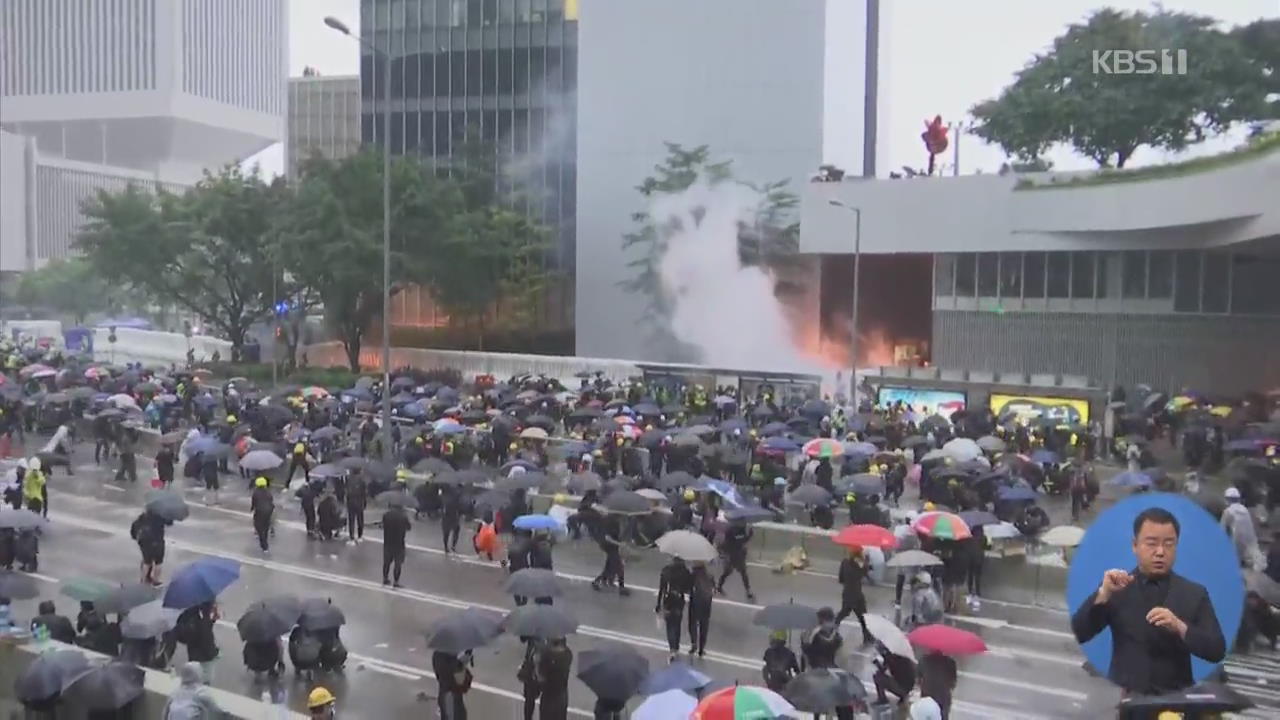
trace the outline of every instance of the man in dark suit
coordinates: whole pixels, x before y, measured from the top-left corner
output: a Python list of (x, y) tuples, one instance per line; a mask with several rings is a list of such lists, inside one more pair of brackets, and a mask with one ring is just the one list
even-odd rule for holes
[(1163, 508), (1151, 507), (1140, 513), (1133, 522), (1133, 550), (1139, 565), (1133, 572), (1117, 569), (1106, 570), (1099, 588), (1072, 615), (1072, 630), (1078, 642), (1085, 643), (1108, 627), (1112, 633), (1112, 652), (1108, 677), (1128, 693), (1155, 694), (1182, 690), (1193, 685), (1191, 655), (1215, 664), (1225, 659), (1225, 640), (1205, 587), (1173, 572), (1180, 530), (1178, 520)]

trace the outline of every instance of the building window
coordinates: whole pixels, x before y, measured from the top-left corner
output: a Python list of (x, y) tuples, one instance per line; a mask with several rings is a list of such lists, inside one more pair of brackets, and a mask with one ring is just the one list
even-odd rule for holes
[(1227, 313), (1230, 294), (1230, 255), (1225, 252), (1207, 252), (1204, 257), (1202, 313)]
[(1000, 283), (999, 294), (1001, 298), (1009, 298), (1016, 299), (1021, 297), (1022, 289), (1022, 253), (1000, 253)]
[(1033, 299), (1043, 299), (1045, 295), (1045, 252), (1026, 252), (1024, 256), (1023, 281), (1023, 297)]
[(1200, 289), (1201, 253), (1197, 251), (1181, 251), (1176, 254), (1174, 300), (1174, 312), (1189, 312), (1194, 313), (1200, 311)]
[(1146, 295), (1146, 281), (1147, 277), (1146, 256), (1145, 251), (1126, 251), (1122, 254), (1122, 297), (1126, 299), (1144, 299)]
[(956, 256), (951, 254), (936, 254), (935, 259), (935, 297), (948, 297), (953, 296), (956, 271)]
[(1052, 298), (1070, 298), (1070, 284), (1071, 260), (1070, 253), (1064, 252), (1049, 252), (1047, 256), (1047, 297)]
[(999, 254), (992, 252), (978, 253), (977, 268), (978, 276), (977, 289), (979, 297), (996, 297), (998, 288), (999, 268)]
[(1096, 272), (1095, 267), (1095, 253), (1088, 251), (1084, 252), (1076, 252), (1071, 254), (1072, 264), (1071, 278), (1072, 292), (1072, 297), (1076, 299), (1095, 299), (1094, 285)]
[(1174, 274), (1174, 258), (1173, 253), (1166, 251), (1150, 251), (1148, 255), (1148, 275), (1147, 296), (1152, 299), (1169, 299), (1173, 296)]
[(976, 296), (976, 255), (972, 253), (960, 253), (955, 256), (956, 262), (956, 271), (955, 293), (957, 297), (971, 298)]
[(1232, 314), (1248, 315), (1280, 315), (1280, 293), (1275, 290), (1276, 279), (1280, 277), (1280, 258), (1248, 255), (1233, 253), (1232, 258), (1232, 271), (1231, 310)]

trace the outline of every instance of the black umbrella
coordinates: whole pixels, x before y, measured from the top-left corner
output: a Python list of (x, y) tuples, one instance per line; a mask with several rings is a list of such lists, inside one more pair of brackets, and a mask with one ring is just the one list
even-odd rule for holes
[(696, 480), (690, 473), (683, 471), (674, 471), (664, 475), (656, 482), (656, 487), (661, 490), (671, 490), (684, 487), (692, 486), (696, 484)]
[(0, 529), (9, 529), (18, 530), (39, 528), (45, 525), (46, 521), (38, 514), (25, 509), (14, 509), (8, 506), (0, 507)]
[(121, 584), (93, 601), (95, 609), (104, 614), (115, 614), (125, 612), (157, 600), (161, 594), (161, 589), (148, 584), (140, 583)]
[(434, 478), (434, 482), (446, 485), (467, 486), (479, 484), (485, 482), (490, 478), (482, 471), (473, 469), (466, 469), (444, 473)]
[(173, 522), (184, 520), (189, 516), (189, 509), (184, 497), (176, 492), (164, 490), (154, 490), (147, 493), (146, 509), (166, 521)]
[(164, 607), (160, 602), (152, 602), (136, 608), (129, 612), (120, 623), (119, 627), (121, 636), (128, 639), (143, 640), (153, 639), (174, 628), (181, 611)]
[(790, 493), (787, 497), (789, 503), (811, 506), (815, 506), (828, 504), (832, 498), (832, 494), (823, 488), (813, 484), (805, 484)]
[(525, 568), (512, 573), (504, 583), (504, 590), (511, 595), (519, 597), (558, 597), (563, 594), (557, 576), (552, 570), (540, 568)]
[(788, 684), (783, 695), (798, 710), (820, 714), (833, 713), (836, 708), (850, 706), (866, 698), (866, 690), (861, 681), (842, 670), (822, 668), (809, 670), (792, 679)]
[(70, 682), (64, 690), (64, 698), (68, 704), (98, 711), (119, 710), (142, 695), (145, 675), (143, 669), (131, 664), (117, 661), (113, 661), (104, 665), (98, 666)]
[(603, 648), (585, 650), (579, 654), (577, 677), (600, 698), (622, 701), (634, 696), (649, 674), (649, 662), (634, 649), (625, 645), (613, 644)]
[(601, 477), (597, 474), (590, 471), (571, 475), (566, 484), (567, 489), (573, 493), (582, 494), (590, 490), (599, 490), (603, 484)]
[(301, 615), (298, 622), (303, 628), (312, 631), (317, 631), (338, 628), (345, 624), (345, 617), (341, 610), (329, 599), (311, 598), (304, 601), (301, 608)]
[(0, 597), (5, 597), (17, 600), (22, 600), (36, 598), (40, 594), (33, 579), (29, 576), (5, 570), (0, 572)]
[(274, 640), (287, 633), (297, 624), (300, 611), (297, 601), (293, 598), (293, 603), (274, 603), (270, 601), (260, 601), (250, 606), (237, 622), (237, 629), (242, 640), (246, 642), (268, 642)]
[(356, 456), (342, 458), (336, 464), (340, 467), (347, 470), (354, 470), (361, 471), (368, 467), (371, 461), (367, 458)]
[(412, 468), (414, 472), (435, 475), (452, 472), (453, 468), (445, 461), (439, 458), (433, 457), (428, 457), (415, 463)]
[(58, 650), (40, 654), (15, 681), (14, 688), (16, 697), (20, 702), (29, 704), (47, 702), (53, 700), (75, 679), (91, 670), (89, 659), (80, 650)]
[(769, 605), (756, 612), (753, 619), (754, 624), (776, 631), (785, 630), (793, 630), (806, 631), (811, 630), (818, 625), (817, 610), (810, 606), (790, 602)]
[(555, 431), (557, 424), (555, 420), (549, 416), (538, 414), (527, 417), (524, 423), (526, 427), (538, 427), (550, 433)]
[(562, 608), (557, 606), (535, 604), (519, 607), (509, 614), (503, 622), (503, 627), (506, 632), (519, 637), (533, 637), (547, 639), (563, 638), (576, 632), (579, 623)]
[(401, 508), (411, 508), (416, 507), (416, 499), (403, 489), (391, 489), (380, 493), (376, 496), (376, 500), (379, 504), (388, 508), (398, 507)]
[(632, 491), (619, 489), (612, 492), (605, 498), (602, 504), (606, 512), (613, 514), (626, 515), (644, 515), (652, 512), (650, 501), (642, 496)]
[(959, 514), (962, 520), (971, 528), (990, 524), (998, 524), (999, 520), (996, 516), (989, 512), (978, 510), (963, 511)]
[(428, 648), (452, 654), (457, 654), (480, 647), (490, 642), (501, 634), (502, 618), (491, 613), (474, 608), (468, 608), (449, 615), (435, 622), (426, 632)]
[(732, 522), (741, 522), (749, 524), (766, 521), (771, 521), (776, 518), (773, 512), (759, 506), (744, 506), (737, 508), (733, 508), (725, 511), (725, 515), (726, 519)]
[(1154, 716), (1163, 711), (1172, 711), (1192, 714), (1198, 717), (1202, 713), (1236, 712), (1253, 707), (1254, 703), (1247, 697), (1226, 685), (1210, 682), (1204, 682), (1182, 691), (1158, 695), (1132, 695), (1122, 700), (1117, 706), (1122, 715)]
[(497, 488), (504, 491), (512, 491), (520, 489), (527, 490), (535, 490), (542, 486), (547, 480), (547, 476), (540, 472), (526, 472), (516, 474), (498, 481), (496, 485)]

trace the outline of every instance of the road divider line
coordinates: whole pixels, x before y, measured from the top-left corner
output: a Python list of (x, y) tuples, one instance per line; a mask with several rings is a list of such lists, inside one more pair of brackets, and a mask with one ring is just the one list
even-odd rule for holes
[[(395, 590), (374, 582), (274, 561), (250, 557), (185, 541), (168, 538), (168, 544), (178, 549), (197, 554), (231, 559), (246, 565), (389, 595), (408, 598), (453, 609), (477, 608), (506, 616), (510, 609), (480, 603), (470, 603), (410, 589)], [(1087, 693), (962, 670), (959, 675), (980, 682), (1007, 686), (1076, 701), (1084, 701), (1088, 697)], [(658, 651), (664, 654), (668, 652), (665, 640), (583, 625), (578, 628), (578, 635), (614, 640)], [(128, 538), (128, 533), (121, 528), (60, 511), (54, 514), (59, 521), (114, 536)], [(709, 650), (707, 658), (719, 663), (745, 669), (759, 670), (760, 660)], [(849, 653), (871, 658), (871, 653), (859, 650)]]

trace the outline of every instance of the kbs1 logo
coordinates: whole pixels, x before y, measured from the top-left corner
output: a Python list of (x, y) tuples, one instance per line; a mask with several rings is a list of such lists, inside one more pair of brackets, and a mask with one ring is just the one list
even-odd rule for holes
[(1119, 75), (1187, 75), (1187, 49), (1163, 49), (1159, 50), (1092, 50), (1092, 74)]

